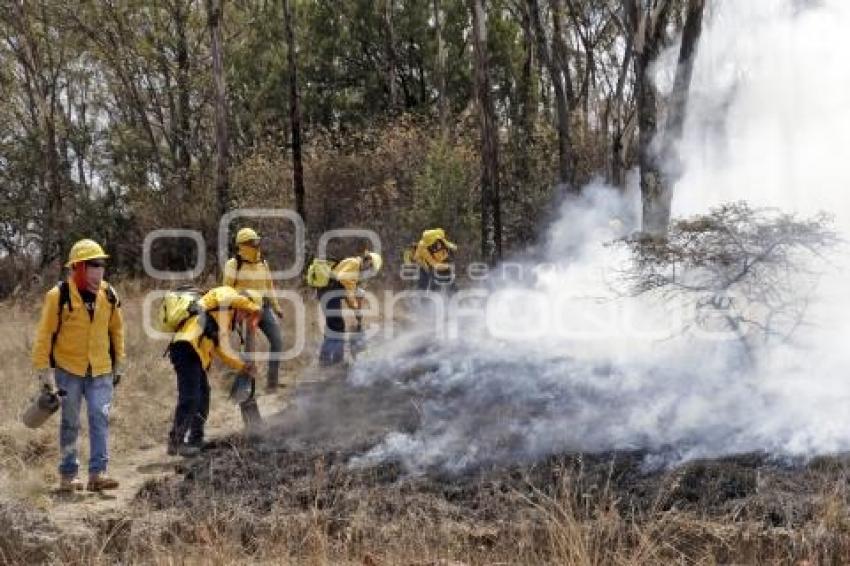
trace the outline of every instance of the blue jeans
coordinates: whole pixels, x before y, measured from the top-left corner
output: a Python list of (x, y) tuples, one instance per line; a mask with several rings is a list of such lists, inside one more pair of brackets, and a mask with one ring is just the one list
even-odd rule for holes
[[(278, 385), (279, 379), (280, 355), (282, 351), (282, 335), (280, 326), (276, 317), (270, 305), (265, 305), (262, 311), (262, 317), (259, 323), (258, 327), (266, 337), (269, 343), (269, 353), (272, 359), (269, 359), (267, 373), (267, 386), (274, 387)], [(249, 334), (246, 340), (246, 350), (250, 352), (255, 351), (253, 340), (253, 336)]]
[(319, 355), (319, 362), (322, 367), (332, 366), (342, 362), (344, 358), (345, 337), (346, 327), (344, 318), (341, 312), (343, 305), (343, 291), (341, 285), (337, 284), (329, 287), (319, 296), (325, 319), (325, 334)]
[(320, 351), (319, 357), (320, 367), (329, 367), (341, 363), (344, 359), (344, 354), (345, 340), (341, 338), (336, 338), (325, 335)]
[(80, 377), (57, 368), (54, 373), (57, 387), (66, 393), (62, 401), (59, 437), (60, 449), (60, 458), (59, 471), (62, 476), (72, 477), (77, 475), (79, 467), (77, 455), (77, 441), (80, 423), (80, 411), (83, 398), (86, 402), (89, 430), (90, 453), (89, 464), (89, 474), (105, 473), (108, 463), (108, 436), (109, 414), (113, 393), (112, 374), (107, 374), (91, 377)]

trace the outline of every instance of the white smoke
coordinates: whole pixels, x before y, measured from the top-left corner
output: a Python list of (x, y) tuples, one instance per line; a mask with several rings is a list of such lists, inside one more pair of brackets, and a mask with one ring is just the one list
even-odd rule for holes
[[(744, 364), (739, 343), (676, 335), (682, 305), (619, 296), (612, 281), (628, 259), (622, 249), (603, 244), (635, 228), (637, 201), (634, 189), (624, 197), (603, 186), (588, 187), (582, 199), (565, 204), (561, 220), (551, 227), (547, 248), (548, 264), (536, 266), (533, 283), (492, 289), (485, 312), (464, 322), (459, 338), (447, 340), (425, 333), (376, 355), (356, 366), (351, 381), (359, 385), (382, 383), (408, 391), (420, 413), (418, 429), (392, 433), (364, 459), (401, 458), (412, 470), (438, 466), (454, 470), (494, 462), (526, 460), (561, 451), (645, 450), (667, 462), (696, 457), (762, 450), (784, 455), (809, 455), (850, 449), (850, 349), (844, 343), (850, 336), (850, 302), (841, 265), (821, 281), (810, 310), (814, 325), (801, 329), (798, 344), (759, 352), (756, 365)], [(713, 1), (699, 48), (681, 153), (685, 173), (675, 188), (674, 211), (680, 215), (699, 214), (720, 203), (742, 200), (806, 215), (822, 210), (834, 213), (841, 230), (850, 230), (850, 66), (845, 62), (844, 37), (850, 26), (850, 1), (826, 0), (804, 8), (792, 0)]]
[(685, 133), (680, 149), (686, 173), (675, 190), (674, 209), (679, 214), (697, 213), (720, 203), (744, 199), (757, 206), (776, 206), (810, 215), (823, 209), (835, 213), (844, 228), (850, 228), (850, 173), (846, 162), (850, 146), (850, 67), (846, 59), (846, 32), (850, 19), (850, 3), (843, 0), (823, 0), (804, 10), (791, 0), (714, 1), (712, 17), (704, 31), (694, 74)]

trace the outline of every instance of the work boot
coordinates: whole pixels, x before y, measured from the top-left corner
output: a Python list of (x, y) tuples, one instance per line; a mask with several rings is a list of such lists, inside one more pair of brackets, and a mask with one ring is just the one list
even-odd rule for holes
[(87, 491), (97, 492), (119, 488), (119, 482), (103, 473), (90, 474), (87, 486)]
[(188, 458), (192, 458), (200, 455), (201, 450), (200, 446), (188, 444), (184, 444), (178, 448), (178, 453), (181, 457)]
[(185, 458), (191, 458), (199, 455), (201, 451), (201, 446), (194, 444), (185, 444), (187, 443), (175, 444), (169, 443), (167, 453), (170, 456), (174, 456), (178, 455)]
[(71, 493), (83, 489), (83, 484), (81, 480), (75, 476), (62, 476), (60, 480), (58, 491), (62, 493)]

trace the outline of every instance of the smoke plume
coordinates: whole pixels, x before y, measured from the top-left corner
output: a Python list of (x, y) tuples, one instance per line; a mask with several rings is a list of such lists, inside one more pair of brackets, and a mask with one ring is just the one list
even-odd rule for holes
[[(850, 449), (850, 347), (850, 302), (846, 288), (845, 259), (800, 288), (810, 302), (808, 324), (798, 329), (793, 343), (767, 344), (746, 361), (739, 342), (679, 332), (688, 306), (647, 296), (623, 296), (617, 286), (617, 274), (629, 264), (625, 248), (606, 244), (637, 229), (638, 198), (634, 186), (625, 194), (603, 186), (590, 186), (581, 198), (564, 204), (560, 218), (548, 232), (545, 263), (521, 266), (532, 274), (515, 283), (492, 283), (486, 295), (448, 309), (448, 331), (436, 332), (423, 323), (375, 348), (356, 364), (348, 380), (352, 387), (400, 393), (397, 402), (407, 405), (417, 424), (383, 433), (382, 440), (358, 462), (400, 460), (411, 470), (441, 469), (455, 471), (483, 465), (526, 461), (562, 451), (641, 450), (651, 464), (761, 450), (782, 456), (807, 456)], [(675, 187), (674, 210), (677, 215), (700, 214), (721, 203), (741, 200), (807, 215), (823, 210), (834, 213), (840, 231), (850, 230), (850, 171), (844, 157), (850, 147), (850, 68), (845, 61), (845, 35), (850, 26), (850, 2), (834, 0), (806, 4), (785, 0), (712, 1), (698, 52), (683, 141), (679, 149), (685, 173)], [(672, 73), (663, 56), (656, 72), (661, 85)]]

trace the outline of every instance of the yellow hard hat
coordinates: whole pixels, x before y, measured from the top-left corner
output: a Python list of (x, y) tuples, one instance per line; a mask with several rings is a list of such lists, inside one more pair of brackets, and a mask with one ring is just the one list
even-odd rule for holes
[(372, 269), (373, 273), (377, 274), (381, 270), (383, 262), (381, 255), (375, 252), (367, 252), (366, 256), (370, 258), (372, 263)]
[(245, 227), (239, 230), (236, 237), (236, 244), (239, 245), (247, 243), (256, 240), (260, 240), (260, 237), (256, 231), (250, 228)]
[(98, 243), (90, 239), (83, 239), (76, 242), (72, 247), (70, 251), (68, 261), (65, 267), (70, 267), (79, 262), (87, 261), (97, 259), (107, 259), (109, 257)]

